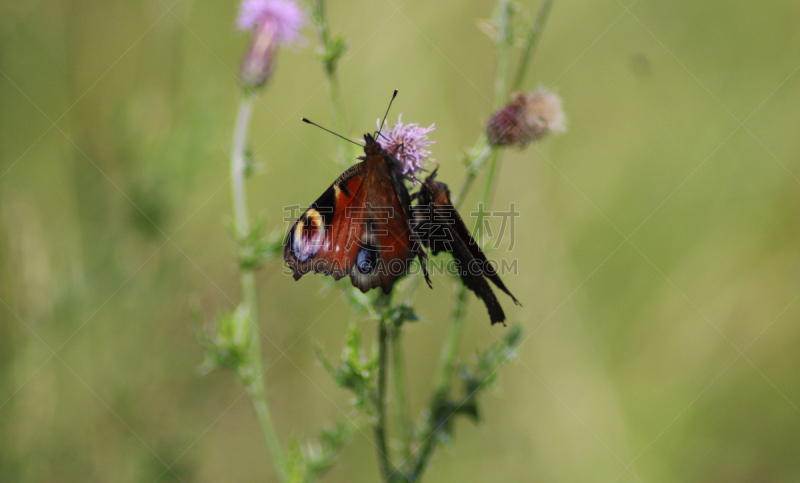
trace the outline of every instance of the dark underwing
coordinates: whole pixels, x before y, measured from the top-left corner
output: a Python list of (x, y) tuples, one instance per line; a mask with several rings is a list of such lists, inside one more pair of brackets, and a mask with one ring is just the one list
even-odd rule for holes
[(453, 255), (460, 276), (465, 286), (476, 294), (486, 305), (492, 324), (499, 323), (505, 324), (505, 314), (487, 279), (510, 297), (516, 305), (521, 305), (506, 287), (472, 236), (452, 203), (448, 186), (444, 183), (435, 181), (436, 170), (426, 180), (415, 195), (419, 203), (413, 208), (412, 225), (421, 242), (435, 254), (445, 250)]

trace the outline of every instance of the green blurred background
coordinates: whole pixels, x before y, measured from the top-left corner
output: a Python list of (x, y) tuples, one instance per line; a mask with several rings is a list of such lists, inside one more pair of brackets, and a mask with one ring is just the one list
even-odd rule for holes
[[(504, 277), (523, 309), (500, 296), (511, 319), (522, 321), (529, 338), (520, 349), (520, 360), (503, 369), (499, 393), (483, 395), (484, 424), (457, 422), (455, 443), (435, 455), (426, 481), (800, 482), (800, 302), (800, 174), (797, 112), (800, 101), (800, 4), (795, 1), (558, 1), (555, 5), (526, 87), (553, 86), (563, 98), (570, 130), (524, 151), (509, 152), (503, 161), (495, 207), (514, 202), (521, 213), (514, 252), (497, 251), (495, 257), (519, 260), (519, 274)], [(197, 374), (203, 356), (190, 313), (197, 306), (206, 319), (231, 308), (240, 296), (232, 240), (224, 226), (231, 210), (227, 160), (239, 90), (235, 74), (248, 38), (233, 29), (238, 3), (178, 0), (170, 10), (157, 0), (0, 2), (0, 482), (155, 481), (170, 463), (182, 481), (275, 481), (249, 400), (229, 373)], [(350, 136), (372, 129), (393, 88), (401, 89), (393, 111), (424, 125), (436, 122), (434, 156), (442, 166), (439, 178), (457, 188), (464, 176), (458, 155), (474, 143), (492, 109), (493, 47), (476, 22), (491, 15), (494, 1), (333, 1), (329, 11), (332, 30), (343, 33), (351, 46), (339, 71)], [(258, 273), (265, 364), (276, 423), (282, 438), (309, 433), (350, 413), (349, 394), (335, 387), (314, 356), (312, 342), (320, 339), (328, 355), (335, 358), (352, 315), (337, 290), (322, 295), (320, 276), (292, 282), (276, 259)], [(306, 30), (307, 46), (281, 52), (274, 78), (256, 105), (250, 140), (266, 170), (249, 182), (251, 207), (273, 226), (282, 226), (283, 205), (310, 204), (338, 174), (336, 138), (298, 122), (301, 115), (330, 125), (329, 103), (312, 28)], [(423, 321), (408, 327), (405, 339), (413, 410), (423, 407), (452, 304), (453, 283), (441, 276), (417, 297)], [(378, 479), (371, 434), (367, 430), (348, 446), (326, 482), (372, 482)], [(462, 355), (493, 343), (504, 328), (492, 327), (474, 296)], [(157, 481), (178, 481), (168, 472)], [(529, 12), (540, 2), (522, 2)]]

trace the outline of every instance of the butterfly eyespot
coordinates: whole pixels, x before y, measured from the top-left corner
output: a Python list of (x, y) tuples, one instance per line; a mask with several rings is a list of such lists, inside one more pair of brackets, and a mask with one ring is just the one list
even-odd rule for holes
[(379, 255), (379, 251), (370, 245), (367, 245), (360, 248), (356, 258), (355, 265), (359, 272), (364, 273), (370, 273), (375, 268)]
[(323, 245), (325, 234), (325, 229), (322, 217), (318, 211), (312, 208), (298, 222), (295, 228), (292, 250), (294, 255), (299, 262), (304, 262), (315, 256)]

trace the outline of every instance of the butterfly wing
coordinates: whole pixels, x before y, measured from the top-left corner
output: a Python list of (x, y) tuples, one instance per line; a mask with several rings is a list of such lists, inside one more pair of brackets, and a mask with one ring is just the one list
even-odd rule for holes
[(506, 287), (478, 245), (474, 240), (462, 219), (453, 206), (447, 185), (435, 180), (435, 171), (422, 186), (418, 195), (419, 202), (414, 211), (414, 228), (422, 242), (435, 254), (445, 250), (452, 254), (458, 268), (460, 277), (467, 288), (474, 292), (486, 305), (492, 324), (505, 322), (505, 313), (486, 279), (491, 281), (511, 298), (517, 305), (521, 305)]
[(410, 202), (408, 191), (388, 154), (383, 151), (366, 157), (366, 184), (361, 248), (357, 255), (356, 263), (351, 272), (352, 284), (364, 291), (379, 286), (388, 294), (396, 280), (407, 271), (408, 266), (415, 256), (419, 258), (426, 280), (430, 284), (425, 265), (425, 256), (418, 239), (409, 222)]
[(380, 286), (388, 294), (394, 283), (407, 269), (414, 256), (419, 256), (424, 271), (424, 253), (409, 222), (410, 199), (407, 190), (391, 167), (391, 161), (383, 151), (369, 155), (361, 162), (346, 171), (303, 214), (289, 232), (284, 247), (284, 258), (297, 279), (310, 271), (321, 272), (339, 279), (349, 274), (352, 284), (363, 292)]
[(366, 192), (365, 186), (366, 172), (365, 162), (361, 162), (346, 170), (300, 217), (288, 233), (284, 246), (284, 259), (293, 272), (296, 281), (309, 271), (320, 272), (332, 276), (337, 280), (349, 274), (358, 252), (358, 244), (350, 242), (349, 238), (357, 240), (362, 234), (363, 225), (351, 223), (354, 218), (347, 216), (352, 208), (364, 205)]

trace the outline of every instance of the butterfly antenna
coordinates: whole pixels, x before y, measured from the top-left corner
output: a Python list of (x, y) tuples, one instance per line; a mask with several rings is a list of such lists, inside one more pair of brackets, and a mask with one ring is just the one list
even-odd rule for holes
[(301, 118), (301, 121), (306, 122), (304, 123), (310, 124), (319, 128), (325, 131), (343, 139), (347, 141), (360, 147), (362, 146), (362, 145), (350, 139), (343, 136), (324, 127), (311, 121), (306, 118)]
[(395, 89), (393, 95), (387, 108), (386, 112), (379, 128), (378, 135), (379, 137), (381, 134), (382, 128), (385, 123), (389, 111), (394, 100), (398, 93), (398, 89)]

